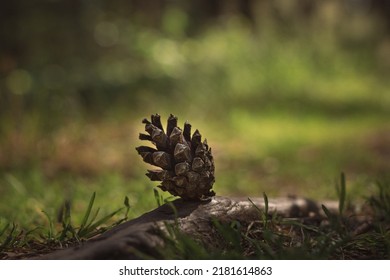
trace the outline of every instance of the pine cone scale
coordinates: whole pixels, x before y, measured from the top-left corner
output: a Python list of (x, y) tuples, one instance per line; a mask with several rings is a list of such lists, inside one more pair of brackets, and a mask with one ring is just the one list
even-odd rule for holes
[(180, 175), (184, 175), (189, 172), (190, 168), (190, 165), (186, 162), (182, 162), (175, 165), (175, 173), (180, 176)]
[(185, 144), (177, 143), (174, 150), (174, 157), (176, 161), (177, 162), (181, 162), (186, 161), (190, 162), (191, 160), (191, 153), (190, 148), (189, 146)]
[(171, 157), (168, 153), (161, 151), (156, 151), (158, 152), (154, 152), (152, 156), (153, 158), (154, 165), (155, 165), (162, 168), (166, 170), (172, 168), (172, 161)]

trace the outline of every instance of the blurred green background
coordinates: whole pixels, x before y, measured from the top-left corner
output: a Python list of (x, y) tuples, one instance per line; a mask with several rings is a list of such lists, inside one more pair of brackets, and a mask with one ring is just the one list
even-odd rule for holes
[(215, 154), (216, 172), (215, 192), (219, 195), (261, 196), (264, 191), (270, 196), (294, 194), (320, 199), (336, 199), (335, 182), (342, 170), (346, 173), (350, 200), (369, 195), (374, 181), (383, 178), (390, 170), (390, 2), (377, 0), (310, 1), (306, 0), (264, 1), (248, 0), (150, 1), (15, 0), (1, 3), (0, 15), (0, 221), (14, 221), (26, 227), (48, 222), (42, 210), (54, 216), (65, 200), (71, 200), (75, 220), (84, 211), (92, 192), (97, 192), (96, 203), (104, 214), (120, 208), (126, 194), (133, 206), (130, 215), (134, 216), (156, 207), (152, 188), (158, 184), (149, 181), (144, 175), (147, 165), (142, 163), (134, 148), (140, 145), (137, 134), (143, 131), (142, 119), (159, 112), (164, 122), (171, 112), (179, 117), (180, 126), (187, 120), (206, 137)]

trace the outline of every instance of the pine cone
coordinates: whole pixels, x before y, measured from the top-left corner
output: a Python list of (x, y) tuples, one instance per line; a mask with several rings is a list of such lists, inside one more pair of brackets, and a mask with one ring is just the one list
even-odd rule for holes
[(201, 135), (197, 129), (191, 137), (191, 126), (187, 121), (184, 125), (184, 130), (181, 130), (177, 125), (178, 118), (171, 114), (168, 119), (166, 132), (164, 133), (159, 114), (151, 115), (151, 121), (145, 119), (142, 121), (145, 125), (145, 130), (148, 134), (140, 133), (139, 139), (151, 141), (156, 148), (144, 146), (137, 147), (136, 149), (146, 163), (152, 164), (161, 168), (160, 170), (148, 170), (147, 176), (153, 181), (163, 181), (159, 187), (163, 190), (187, 200), (197, 200), (204, 199), (216, 195), (211, 189), (215, 181), (213, 156), (206, 140), (201, 143)]

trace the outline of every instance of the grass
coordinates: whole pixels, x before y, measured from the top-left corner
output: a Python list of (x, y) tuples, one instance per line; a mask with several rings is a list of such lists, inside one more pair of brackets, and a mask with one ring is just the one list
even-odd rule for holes
[(389, 203), (389, 184), (377, 184), (377, 193), (365, 201), (379, 211), (365, 220), (355, 215), (364, 215), (368, 213), (353, 213), (348, 209), (344, 209), (346, 200), (345, 194), (346, 188), (344, 174), (340, 179), (339, 208), (339, 213), (332, 213), (324, 206), (322, 207), (326, 217), (319, 220), (314, 218), (298, 219), (282, 218), (276, 215), (267, 215), (267, 196), (264, 194), (265, 210), (258, 209), (258, 219), (249, 223), (245, 223), (238, 221), (223, 224), (218, 221), (214, 221), (215, 231), (211, 240), (220, 240), (212, 244), (203, 243), (199, 240), (194, 240), (182, 233), (172, 224), (166, 238), (166, 245), (160, 249), (158, 258), (171, 259), (318, 259), (390, 259), (390, 236), (388, 216), (383, 211)]
[[(35, 228), (27, 232), (22, 228), (8, 222), (4, 222), (0, 223), (0, 254), (1, 258), (27, 258), (50, 252), (56, 249), (65, 248), (72, 245), (79, 244), (86, 240), (106, 231), (115, 226), (127, 220), (130, 207), (128, 196), (126, 196), (123, 203), (123, 207), (105, 216), (99, 215), (100, 207), (93, 211), (96, 195), (94, 192), (89, 201), (88, 206), (83, 216), (81, 223), (77, 225), (72, 219), (71, 207), (69, 203), (65, 203), (56, 218), (44, 211), (42, 213), (47, 219), (47, 224)], [(109, 221), (118, 214), (123, 214), (122, 218), (110, 223)]]
[[(268, 196), (264, 193), (265, 208), (261, 209), (253, 205), (258, 210), (258, 219), (253, 221), (234, 221), (227, 223), (214, 220), (212, 226), (216, 229), (209, 233), (214, 237), (208, 236), (207, 240), (216, 240), (212, 244), (202, 242), (184, 234), (179, 230), (177, 223), (166, 224), (167, 231), (161, 232), (165, 241), (165, 246), (158, 248), (153, 256), (143, 255), (142, 258), (175, 259), (390, 259), (390, 222), (389, 217), (390, 189), (387, 181), (377, 182), (375, 195), (365, 198), (364, 210), (353, 210), (354, 206), (347, 203), (347, 187), (344, 173), (336, 187), (339, 199), (339, 213), (332, 213), (323, 204), (322, 209), (326, 218), (311, 217), (303, 218), (283, 218), (268, 212)], [(107, 215), (98, 217), (99, 209), (93, 210), (97, 194), (93, 193), (83, 216), (81, 223), (77, 225), (72, 220), (72, 214), (69, 204), (65, 204), (60, 213), (60, 217), (56, 219), (44, 212), (49, 224), (41, 226), (27, 232), (12, 223), (0, 223), (0, 257), (5, 258), (27, 258), (50, 252), (53, 250), (78, 244), (127, 220), (130, 209), (129, 198), (125, 197), (123, 207)], [(155, 189), (155, 201), (158, 206), (169, 202), (171, 198), (165, 198)], [(122, 218), (110, 223), (106, 223), (117, 214), (121, 214)]]

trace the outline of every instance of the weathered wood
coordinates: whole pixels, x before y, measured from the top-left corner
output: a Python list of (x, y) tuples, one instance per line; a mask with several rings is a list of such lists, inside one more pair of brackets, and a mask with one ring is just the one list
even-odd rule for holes
[[(264, 209), (264, 198), (254, 198), (250, 201), (246, 198), (213, 197), (206, 201), (186, 201), (179, 199), (160, 207), (137, 218), (121, 224), (102, 234), (76, 247), (61, 250), (38, 257), (42, 259), (136, 259), (143, 255), (154, 256), (156, 246), (163, 245), (164, 240), (161, 234), (164, 230), (166, 223), (176, 222), (182, 232), (202, 241), (210, 237), (214, 219), (224, 222), (234, 221), (249, 222), (259, 219), (259, 211), (255, 208)], [(297, 217), (321, 216), (321, 204), (307, 199), (292, 197), (284, 197), (286, 198), (269, 199), (268, 207), (270, 214), (275, 213), (284, 217)], [(337, 203), (329, 201), (326, 205), (330, 211), (337, 211)], [(252, 201), (257, 206), (253, 207)]]

